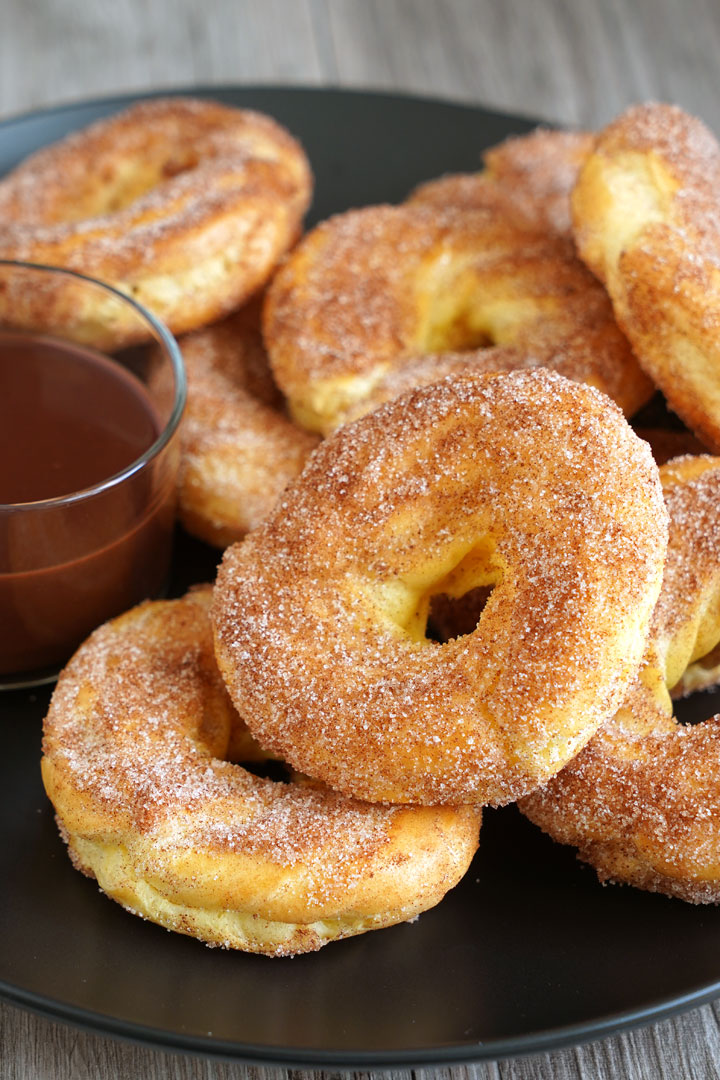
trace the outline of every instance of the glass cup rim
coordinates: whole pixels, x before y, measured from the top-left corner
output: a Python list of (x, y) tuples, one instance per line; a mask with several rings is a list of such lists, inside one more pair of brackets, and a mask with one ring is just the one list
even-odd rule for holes
[(0, 258), (0, 267), (9, 267), (65, 275), (98, 287), (131, 306), (150, 326), (157, 335), (170, 358), (175, 381), (173, 407), (169, 417), (155, 441), (135, 460), (119, 472), (98, 483), (69, 494), (46, 499), (14, 503), (0, 503), (0, 511), (40, 510), (69, 504), (91, 498), (123, 482), (138, 472), (162, 451), (176, 431), (184, 410), (187, 396), (187, 382), (183, 358), (177, 341), (168, 328), (147, 308), (132, 297), (110, 284), (94, 277), (63, 267), (25, 261)]

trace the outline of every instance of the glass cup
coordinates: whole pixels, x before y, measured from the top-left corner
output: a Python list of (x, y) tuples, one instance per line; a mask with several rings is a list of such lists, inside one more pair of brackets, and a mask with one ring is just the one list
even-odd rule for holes
[(0, 259), (0, 688), (17, 688), (51, 681), (79, 644), (96, 626), (140, 601), (163, 593), (169, 576), (179, 454), (177, 431), (185, 402), (186, 386), (181, 354), (172, 335), (153, 315), (115, 288), (70, 271)]

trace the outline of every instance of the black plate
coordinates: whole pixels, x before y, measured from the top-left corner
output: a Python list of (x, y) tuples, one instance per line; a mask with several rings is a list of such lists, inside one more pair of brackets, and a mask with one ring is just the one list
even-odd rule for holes
[[(331, 945), (319, 953), (286, 961), (213, 950), (128, 915), (70, 867), (41, 786), (38, 767), (41, 722), (49, 694), (17, 692), (0, 697), (2, 744), (0, 759), (0, 992), (10, 1001), (90, 1028), (171, 1048), (241, 1060), (289, 1065), (368, 1067), (473, 1061), (545, 1049), (595, 1037), (707, 1001), (720, 993), (720, 912), (625, 888), (599, 886), (592, 871), (577, 863), (571, 851), (554, 845), (511, 808), (487, 814), (479, 854), (461, 886), (418, 921)], [(402, 198), (415, 183), (446, 171), (476, 168), (481, 148), (531, 126), (529, 121), (469, 107), (389, 95), (306, 89), (214, 88), (199, 93), (272, 113), (303, 139), (318, 176), (314, 220), (349, 206)], [(33, 149), (133, 101), (133, 97), (77, 104), (0, 124), (0, 174)], [(182, 537), (178, 550), (175, 589), (212, 575), (215, 553)], [(692, 705), (698, 717), (713, 711), (706, 696)]]

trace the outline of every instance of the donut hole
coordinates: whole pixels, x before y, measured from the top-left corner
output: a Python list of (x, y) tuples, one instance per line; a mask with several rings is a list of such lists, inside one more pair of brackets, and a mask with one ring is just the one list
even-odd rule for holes
[(322, 782), (297, 771), (282, 760), (269, 757), (262, 760), (255, 758), (234, 762), (247, 772), (258, 778), (295, 787), (312, 788), (318, 790), (328, 790)]
[(198, 159), (196, 154), (188, 150), (179, 150), (168, 157), (144, 161), (129, 156), (122, 159), (117, 155), (78, 180), (73, 197), (67, 197), (56, 209), (55, 220), (69, 224), (93, 218), (117, 213), (126, 209), (164, 182), (172, 179), (197, 167)]
[(698, 682), (696, 688), (688, 688), (681, 692), (681, 696), (675, 697), (672, 703), (674, 719), (683, 725), (697, 725), (711, 719), (720, 713), (720, 702), (717, 682), (709, 683)]
[(495, 329), (482, 303), (481, 298), (459, 295), (451, 291), (446, 295), (437, 294), (428, 305), (427, 320), (417, 351), (423, 353), (462, 352), (491, 347), (497, 343)]
[(715, 647), (697, 660), (693, 666), (697, 666), (701, 670), (709, 675), (720, 668), (720, 642)]
[(177, 153), (163, 163), (158, 179), (170, 179), (196, 168), (199, 163), (199, 159), (196, 153), (186, 151)]
[(473, 351), (484, 348), (489, 348), (496, 344), (494, 338), (486, 326), (475, 326), (470, 312), (466, 311), (457, 312), (446, 322), (433, 326), (421, 351), (430, 353), (457, 352)]
[(255, 776), (260, 778), (267, 779), (277, 782), (289, 784), (294, 780), (293, 772), (287, 764), (280, 760), (268, 758), (262, 761), (255, 760), (235, 762), (243, 767), (243, 769)]
[(174, 178), (196, 167), (198, 163), (196, 155), (188, 153), (178, 154), (166, 159), (141, 165), (137, 162), (119, 163), (111, 180), (104, 187), (104, 198), (99, 213), (114, 213), (122, 211), (146, 195), (163, 182)]
[[(690, 696), (699, 697), (701, 691), (715, 691), (719, 688), (720, 680), (720, 642), (706, 653), (690, 663), (679, 680), (670, 689), (670, 694), (677, 704), (679, 699), (686, 699)], [(717, 699), (708, 703), (708, 709), (712, 706), (713, 714), (717, 711), (718, 702)], [(702, 719), (708, 718), (702, 715)], [(692, 720), (688, 722), (699, 722)]]
[(468, 635), (476, 629), (483, 611), (493, 591), (493, 586), (477, 586), (461, 596), (452, 596), (445, 593), (438, 593), (431, 596), (426, 636), (442, 644), (452, 639)]
[(510, 275), (501, 267), (482, 266), (447, 270), (441, 265), (428, 274), (421, 285), (419, 294), (420, 308), (424, 314), (420, 327), (416, 351), (422, 353), (462, 352), (513, 344), (520, 338), (527, 327), (536, 325), (539, 318), (557, 318), (557, 301), (552, 297), (532, 294), (517, 283), (518, 266), (514, 266)]
[[(476, 628), (491, 594), (502, 579), (504, 569), (497, 555), (494, 541), (488, 536), (477, 540), (469, 549), (460, 550), (413, 574), (385, 583), (380, 589), (381, 602), (386, 616), (412, 640), (418, 643), (434, 644), (473, 632)], [(444, 610), (448, 619), (440, 627), (440, 614)]]

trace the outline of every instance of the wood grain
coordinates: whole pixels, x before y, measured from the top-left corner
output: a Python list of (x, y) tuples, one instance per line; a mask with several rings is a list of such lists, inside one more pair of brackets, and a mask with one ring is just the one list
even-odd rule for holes
[[(35, 0), (2, 0), (0, 7), (0, 114), (8, 115), (42, 105), (131, 90), (216, 82), (322, 83), (412, 91), (468, 101), (580, 126), (600, 125), (626, 104), (647, 97), (677, 101), (720, 131), (720, 83), (716, 72), (720, 49), (720, 5), (714, 0), (555, 0), (253, 0)], [(318, 1080), (331, 1074), (256, 1068), (171, 1054), (83, 1032), (6, 1005), (0, 1005), (1, 1080), (118, 1080), (133, 1077), (170, 1080)], [(720, 1073), (719, 1011), (715, 1005), (607, 1040), (554, 1053), (476, 1066), (416, 1072), (417, 1080), (587, 1080), (691, 1077), (704, 1080)], [(381, 1074), (397, 1080), (410, 1072)]]

